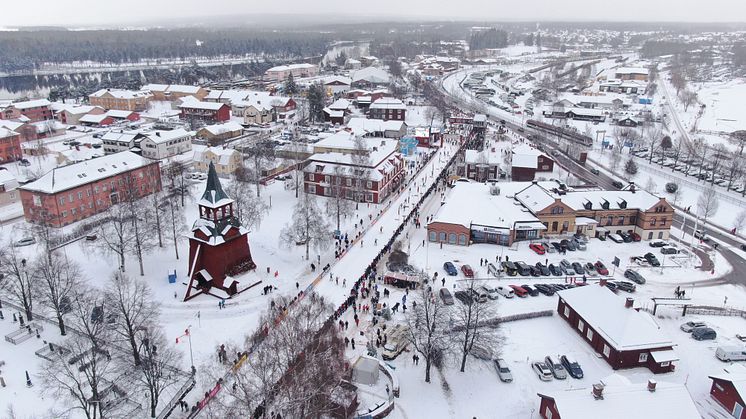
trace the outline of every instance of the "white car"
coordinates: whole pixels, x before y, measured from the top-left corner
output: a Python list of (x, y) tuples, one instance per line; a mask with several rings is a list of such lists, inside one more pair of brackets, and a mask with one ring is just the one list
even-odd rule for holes
[(497, 358), (499, 359), (494, 360), (494, 365), (497, 372), (498, 376), (502, 382), (509, 383), (513, 381), (513, 377), (511, 372), (506, 363), (502, 358)]
[(496, 291), (501, 295), (506, 298), (512, 298), (516, 295), (513, 289), (508, 287), (498, 286), (497, 288), (496, 286)]
[(480, 293), (485, 293), (490, 300), (494, 300), (498, 299), (498, 293), (496, 289), (486, 286), (481, 286), (478, 290), (482, 292)]
[(694, 329), (702, 327), (707, 327), (706, 323), (702, 321), (690, 321), (681, 325), (680, 328), (683, 331), (687, 333), (691, 333)]
[(32, 245), (36, 243), (36, 239), (32, 237), (27, 237), (19, 240), (13, 243), (14, 248), (15, 247), (22, 247)]
[(553, 377), (552, 371), (548, 368), (544, 362), (538, 361), (531, 364), (534, 371), (537, 375), (542, 381), (552, 381)]
[(618, 234), (611, 234), (608, 236), (610, 240), (614, 241), (616, 243), (623, 243), (624, 241), (622, 237)]

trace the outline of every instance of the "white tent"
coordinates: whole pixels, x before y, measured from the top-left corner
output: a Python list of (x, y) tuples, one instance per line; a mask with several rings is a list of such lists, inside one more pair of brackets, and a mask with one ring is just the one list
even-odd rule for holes
[(379, 376), (379, 361), (371, 356), (363, 355), (358, 358), (353, 367), (353, 381), (357, 383), (371, 385), (375, 384), (378, 380)]

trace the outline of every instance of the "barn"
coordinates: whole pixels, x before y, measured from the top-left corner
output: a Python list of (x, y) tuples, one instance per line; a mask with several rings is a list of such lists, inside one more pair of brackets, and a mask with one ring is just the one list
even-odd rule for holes
[(664, 336), (650, 315), (633, 308), (634, 300), (630, 298), (623, 300), (605, 286), (605, 281), (600, 281), (601, 286), (597, 285), (584, 286), (560, 291), (557, 311), (560, 317), (568, 323), (614, 370), (639, 367), (646, 367), (654, 373), (664, 373), (673, 371), (675, 367), (673, 362), (678, 360), (671, 340)]
[(709, 377), (712, 381), (712, 385), (710, 391), (710, 395), (727, 411), (736, 419), (746, 419), (745, 401), (746, 395), (746, 369), (742, 368), (738, 370), (729, 366), (733, 370), (727, 370), (722, 373), (710, 376)]

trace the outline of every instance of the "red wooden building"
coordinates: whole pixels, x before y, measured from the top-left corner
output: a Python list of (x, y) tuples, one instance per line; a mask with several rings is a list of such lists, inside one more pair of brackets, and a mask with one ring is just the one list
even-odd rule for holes
[(742, 369), (736, 372), (725, 371), (724, 373), (708, 376), (712, 381), (710, 395), (726, 410), (736, 419), (746, 419), (746, 370)]
[(238, 281), (230, 277), (255, 268), (256, 264), (252, 261), (248, 240), (248, 230), (242, 226), (233, 213), (233, 201), (223, 190), (213, 162), (209, 165), (206, 189), (198, 203), (200, 218), (194, 223), (190, 237), (189, 272), (189, 285), (184, 300), (188, 300), (202, 293), (211, 293), (211, 288), (217, 288), (231, 296), (241, 291)]
[(557, 311), (562, 319), (608, 363), (615, 369), (642, 367), (649, 368), (654, 374), (674, 371), (673, 362), (679, 360), (672, 348), (674, 344), (662, 334), (650, 316), (633, 308), (633, 301), (630, 297), (625, 301), (607, 288), (602, 279), (601, 286), (595, 285), (579, 287), (558, 292), (559, 298)]
[(203, 121), (206, 123), (216, 123), (226, 121), (230, 119), (230, 105), (223, 103), (192, 101), (187, 101), (180, 105), (181, 115), (181, 119), (192, 120), (198, 120)]

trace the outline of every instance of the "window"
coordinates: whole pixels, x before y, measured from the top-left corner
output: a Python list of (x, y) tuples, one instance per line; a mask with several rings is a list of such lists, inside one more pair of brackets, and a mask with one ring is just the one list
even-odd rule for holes
[(308, 177), (310, 181), (314, 181), (314, 174), (312, 173), (310, 173), (309, 172)]
[(568, 231), (569, 227), (569, 223), (568, 221), (564, 221), (563, 224), (562, 230), (564, 231)]
[(316, 192), (316, 186), (314, 185), (309, 185), (308, 190), (309, 193), (315, 194)]
[(653, 232), (649, 232), (648, 235), (648, 240), (651, 240), (653, 237)]
[(466, 245), (466, 235), (464, 234), (460, 234), (459, 237), (459, 245)]
[(604, 344), (603, 349), (603, 355), (608, 358), (610, 355), (610, 347), (606, 344)]
[(330, 183), (330, 177), (329, 175), (325, 175), (324, 178), (324, 182), (326, 183)]
[(670, 361), (666, 361), (661, 363), (660, 364), (661, 367), (666, 367), (670, 366)]
[(100, 187), (96, 186), (94, 188), (94, 194), (98, 194), (99, 192), (99, 188)]
[(70, 193), (68, 198), (70, 203), (72, 203), (74, 200), (74, 195), (71, 193)]
[(352, 180), (351, 178), (347, 178), (346, 181), (346, 185), (349, 187), (353, 186), (352, 185)]
[(585, 325), (582, 319), (579, 319), (578, 321), (578, 325), (577, 327), (580, 332), (583, 332), (584, 330)]
[(71, 210), (71, 214), (72, 216), (76, 215), (77, 211), (76, 208), (72, 208)]
[(430, 232), (429, 233), (429, 241), (434, 242), (437, 240), (437, 233), (433, 231), (432, 231)]
[(65, 201), (65, 200), (64, 196), (63, 196), (59, 198), (59, 203), (60, 205), (64, 205)]
[(61, 216), (63, 218), (65, 218), (67, 215), (67, 211), (62, 211)]
[(82, 200), (82, 191), (79, 191), (78, 194), (78, 199), (81, 200)]
[(439, 232), (439, 241), (441, 242), (445, 242), (446, 240), (446, 234), (445, 232), (441, 232), (440, 234)]
[(569, 315), (570, 311), (568, 306), (565, 306), (563, 310), (564, 315), (565, 317), (569, 317)]
[(449, 233), (449, 241), (448, 239), (449, 244), (456, 244), (457, 240), (457, 235), (454, 233)]
[(658, 239), (663, 239), (663, 232), (658, 232)]
[(660, 225), (663, 226), (665, 226), (667, 221), (666, 217), (662, 217), (660, 221)]
[(624, 225), (625, 217), (623, 216), (619, 216), (618, 219), (618, 225)]
[(592, 329), (588, 328), (587, 331), (586, 336), (589, 341), (592, 341), (593, 339), (594, 333)]
[(648, 353), (640, 353), (639, 355), (638, 362), (643, 363), (643, 362), (647, 362), (648, 357)]
[(86, 189), (86, 196), (89, 197), (91, 196), (91, 192), (89, 188), (87, 191)]
[(551, 213), (554, 214), (563, 214), (564, 210), (564, 208), (560, 207), (554, 207), (551, 209)]
[(650, 224), (651, 226), (655, 226), (657, 222), (657, 220), (654, 216), (652, 219), (651, 217)]
[(324, 195), (326, 196), (330, 196), (331, 194), (331, 189), (327, 187), (324, 187)]
[(35, 195), (34, 194), (32, 198), (33, 202), (33, 205), (36, 206), (41, 206), (41, 199), (39, 196)]
[(547, 419), (552, 419), (552, 413), (551, 409), (549, 405), (547, 405), (545, 409), (544, 416)]
[(373, 194), (371, 193), (367, 193), (366, 196), (366, 201), (369, 202), (373, 202)]
[(630, 224), (631, 224), (635, 225), (636, 223), (636, 218), (638, 217), (634, 216), (630, 216), (629, 220)]
[(371, 189), (373, 185), (372, 182), (373, 181), (367, 181), (366, 186), (369, 189)]

